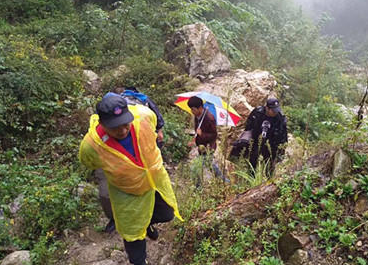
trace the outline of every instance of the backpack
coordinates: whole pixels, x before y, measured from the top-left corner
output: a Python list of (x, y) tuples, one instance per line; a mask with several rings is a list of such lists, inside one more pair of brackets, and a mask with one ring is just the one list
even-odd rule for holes
[(120, 96), (124, 98), (127, 101), (128, 105), (136, 105), (138, 104), (143, 105), (149, 108), (156, 114), (157, 118), (157, 123), (156, 130), (160, 130), (164, 125), (164, 119), (157, 106), (148, 96), (144, 94), (139, 92), (135, 87), (126, 87), (124, 92), (120, 94), (119, 94), (112, 92), (108, 92), (108, 93), (104, 95), (104, 97), (115, 96)]
[(143, 105), (149, 107), (148, 102), (148, 97), (145, 95), (141, 93), (133, 91), (134, 90), (125, 90), (124, 92), (120, 94), (127, 102), (130, 105), (136, 105), (138, 104)]

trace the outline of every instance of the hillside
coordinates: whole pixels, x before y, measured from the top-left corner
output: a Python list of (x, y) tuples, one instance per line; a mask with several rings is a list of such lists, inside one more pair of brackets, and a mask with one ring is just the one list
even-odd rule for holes
[[(324, 20), (315, 24), (288, 0), (267, 1), (237, 0), (164, 1), (158, 0), (109, 1), (91, 0), (10, 1), (2, 0), (0, 6), (0, 265), (19, 264), (21, 259), (33, 264), (86, 264), (103, 265), (128, 264), (123, 241), (117, 232), (107, 233), (103, 231), (107, 222), (99, 203), (97, 182), (94, 173), (78, 161), (79, 145), (89, 126), (89, 117), (104, 94), (123, 86), (134, 86), (147, 95), (157, 104), (165, 120), (162, 155), (173, 186), (184, 222), (178, 220), (157, 226), (161, 237), (156, 241), (147, 240), (148, 264), (239, 264), (256, 265), (301, 264), (368, 264), (368, 140), (367, 105), (368, 59), (359, 54), (361, 64), (352, 63), (339, 38), (321, 36)], [(271, 96), (279, 99), (287, 120), (289, 140), (284, 155), (271, 176), (266, 173), (266, 166), (262, 160), (254, 173), (246, 160), (228, 161), (231, 144), (244, 129), (244, 124), (250, 112)], [(217, 151), (215, 155), (221, 169), (231, 181), (225, 183), (206, 168), (197, 151), (186, 144), (192, 139), (192, 117), (174, 104), (177, 94), (190, 91), (207, 91), (221, 97), (242, 116), (237, 127), (218, 126)], [(198, 175), (202, 181), (202, 187), (197, 185)]]

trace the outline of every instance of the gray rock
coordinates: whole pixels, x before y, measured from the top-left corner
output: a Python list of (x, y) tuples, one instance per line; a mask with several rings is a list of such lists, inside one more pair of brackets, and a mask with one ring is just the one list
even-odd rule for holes
[(3, 261), (2, 260), (1, 265), (31, 265), (30, 252), (26, 250), (21, 250), (23, 251), (17, 251), (12, 253), (5, 257)]
[(286, 265), (307, 265), (309, 262), (308, 252), (304, 250), (299, 249), (295, 251), (295, 252), (290, 258)]
[(334, 176), (342, 175), (347, 174), (351, 167), (351, 160), (349, 156), (341, 149), (340, 149), (335, 153), (334, 158), (333, 173), (333, 177)]
[(283, 261), (288, 261), (293, 254), (297, 251), (295, 250), (301, 249), (309, 243), (310, 241), (309, 237), (305, 235), (298, 235), (291, 233), (287, 233), (280, 237), (278, 243), (278, 247), (280, 255)]
[(159, 264), (162, 265), (167, 265), (171, 264), (169, 262), (170, 258), (170, 254), (166, 254), (166, 255), (162, 257)]
[(206, 82), (200, 83), (195, 89), (195, 91), (205, 91), (221, 97), (224, 101), (229, 103), (234, 108), (244, 121), (253, 109), (258, 106), (263, 105), (266, 101), (268, 97), (276, 97), (276, 95), (273, 91), (277, 83), (274, 76), (267, 71), (256, 70), (252, 72), (247, 72), (242, 69), (237, 69), (235, 70), (231, 70), (229, 73), (206, 80)]
[(355, 191), (358, 189), (359, 185), (355, 180), (352, 179), (348, 181), (348, 186), (349, 184), (352, 188), (354, 192)]
[(358, 214), (362, 214), (368, 211), (368, 198), (364, 195), (359, 195), (358, 199), (355, 204), (354, 211)]
[(97, 74), (90, 70), (85, 70), (84, 69), (83, 74), (86, 79), (85, 89), (91, 94), (97, 94), (100, 92), (102, 83), (101, 79)]
[(111, 259), (116, 262), (118, 263), (122, 263), (124, 261), (128, 259), (127, 254), (124, 252), (117, 250), (113, 250), (111, 254)]
[(91, 70), (83, 70), (83, 73), (87, 80), (87, 81), (91, 82), (95, 81), (99, 79), (99, 76)]
[(165, 53), (167, 60), (171, 62), (178, 67), (187, 73), (192, 77), (195, 77), (199, 75), (208, 76), (220, 72), (229, 71), (231, 66), (229, 59), (220, 51), (215, 35), (209, 30), (205, 24), (201, 23), (195, 23), (197, 24), (187, 25), (178, 30), (166, 44), (165, 49)]
[(9, 205), (9, 209), (10, 211), (13, 215), (15, 214), (20, 210), (24, 197), (24, 196), (25, 195), (21, 194)]

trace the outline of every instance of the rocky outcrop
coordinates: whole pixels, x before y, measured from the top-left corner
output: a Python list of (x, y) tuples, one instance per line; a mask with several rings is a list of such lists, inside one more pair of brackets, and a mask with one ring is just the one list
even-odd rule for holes
[(197, 24), (187, 25), (178, 30), (172, 37), (171, 39), (166, 42), (165, 51), (166, 59), (187, 73), (192, 77), (200, 76), (204, 76), (206, 77), (210, 75), (229, 70), (231, 66), (227, 57), (221, 53), (216, 39), (213, 33), (202, 23), (195, 23)]
[(277, 83), (274, 77), (268, 71), (257, 70), (250, 72), (240, 69), (231, 71), (225, 75), (214, 78), (197, 86), (194, 90), (201, 91), (206, 91), (221, 97), (231, 105), (238, 113), (242, 118), (241, 122), (244, 122), (251, 111), (256, 107), (264, 104), (268, 97), (272, 96), (276, 96), (273, 90)]
[(192, 90), (197, 91), (205, 91), (221, 97), (225, 101), (229, 103), (238, 113), (241, 117), (239, 125), (245, 122), (250, 112), (256, 107), (264, 104), (268, 97), (277, 97), (273, 91), (277, 83), (274, 77), (268, 71), (258, 70), (248, 72), (242, 69), (230, 70), (230, 63), (227, 57), (221, 53), (218, 44), (214, 35), (202, 22), (197, 24), (187, 25), (178, 30), (166, 44), (165, 51), (167, 60), (192, 77), (196, 77), (202, 82), (197, 85), (193, 86)]
[[(239, 194), (233, 199), (219, 206), (215, 211), (216, 219), (220, 219), (223, 217), (227, 218), (232, 216), (236, 219), (241, 219), (247, 221), (251, 221), (255, 220), (264, 216), (266, 211), (266, 207), (273, 204), (276, 199), (278, 195), (278, 187), (274, 184), (265, 184), (251, 189), (241, 194)], [(210, 222), (213, 217), (212, 212), (208, 212), (203, 216), (202, 221), (206, 221)]]

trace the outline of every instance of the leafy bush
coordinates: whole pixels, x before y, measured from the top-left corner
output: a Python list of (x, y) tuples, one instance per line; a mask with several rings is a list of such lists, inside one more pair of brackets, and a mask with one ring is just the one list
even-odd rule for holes
[(186, 133), (185, 134), (185, 129), (188, 128), (188, 124), (180, 113), (171, 112), (170, 114), (164, 114), (165, 125), (164, 128), (164, 140), (165, 144), (162, 150), (164, 158), (169, 161), (178, 162), (184, 158), (188, 155), (189, 151), (188, 143), (191, 137)]
[(0, 3), (0, 17), (5, 19), (10, 22), (21, 22), (29, 19), (36, 18), (43, 18), (54, 15), (54, 14), (59, 12), (63, 13), (70, 12), (73, 7), (73, 0), (36, 0), (38, 1), (20, 0), (15, 1), (9, 0), (2, 0)]
[(288, 125), (289, 129), (297, 136), (303, 138), (307, 136), (309, 140), (330, 140), (342, 136), (347, 129), (348, 123), (347, 117), (343, 113), (341, 107), (334, 103), (334, 101), (329, 97), (324, 97), (313, 104), (311, 103), (304, 107), (285, 107), (284, 110), (289, 118)]
[(254, 235), (252, 230), (248, 227), (242, 226), (238, 227), (234, 226), (231, 230), (230, 232), (230, 236), (232, 237), (233, 242), (229, 250), (230, 256), (234, 258), (237, 262), (241, 257), (242, 259), (245, 255), (247, 249), (251, 248), (252, 245), (255, 239), (255, 235)]
[(56, 117), (59, 115), (69, 113), (83, 90), (79, 69), (80, 65), (75, 65), (76, 60), (64, 60), (49, 58), (41, 47), (38, 46), (37, 42), (18, 36), (11, 35), (7, 38), (1, 36), (0, 41), (0, 120), (1, 144), (4, 149), (11, 147), (15, 144), (17, 137), (30, 138), (40, 133), (39, 128), (47, 135), (55, 125), (50, 117)]
[(263, 257), (260, 262), (260, 265), (282, 265), (284, 264), (283, 261), (277, 258), (271, 257)]
[[(45, 248), (49, 249), (47, 246), (54, 244), (65, 228), (76, 228), (85, 222), (94, 220), (96, 216), (96, 201), (89, 201), (91, 196), (96, 194), (86, 191), (82, 198), (78, 191), (78, 187), (81, 181), (79, 175), (71, 169), (49, 165), (35, 166), (25, 165), (17, 163), (7, 165), (1, 165), (0, 170), (0, 206), (8, 223), (7, 227), (12, 226), (12, 232), (6, 235), (0, 234), (1, 245), (6, 244), (6, 245), (13, 244), (25, 249), (33, 249), (34, 247), (46, 255)], [(17, 197), (20, 204), (20, 209), (15, 216), (10, 211), (9, 206)], [(88, 203), (84, 200), (88, 198)], [(0, 226), (4, 226), (1, 222)]]

